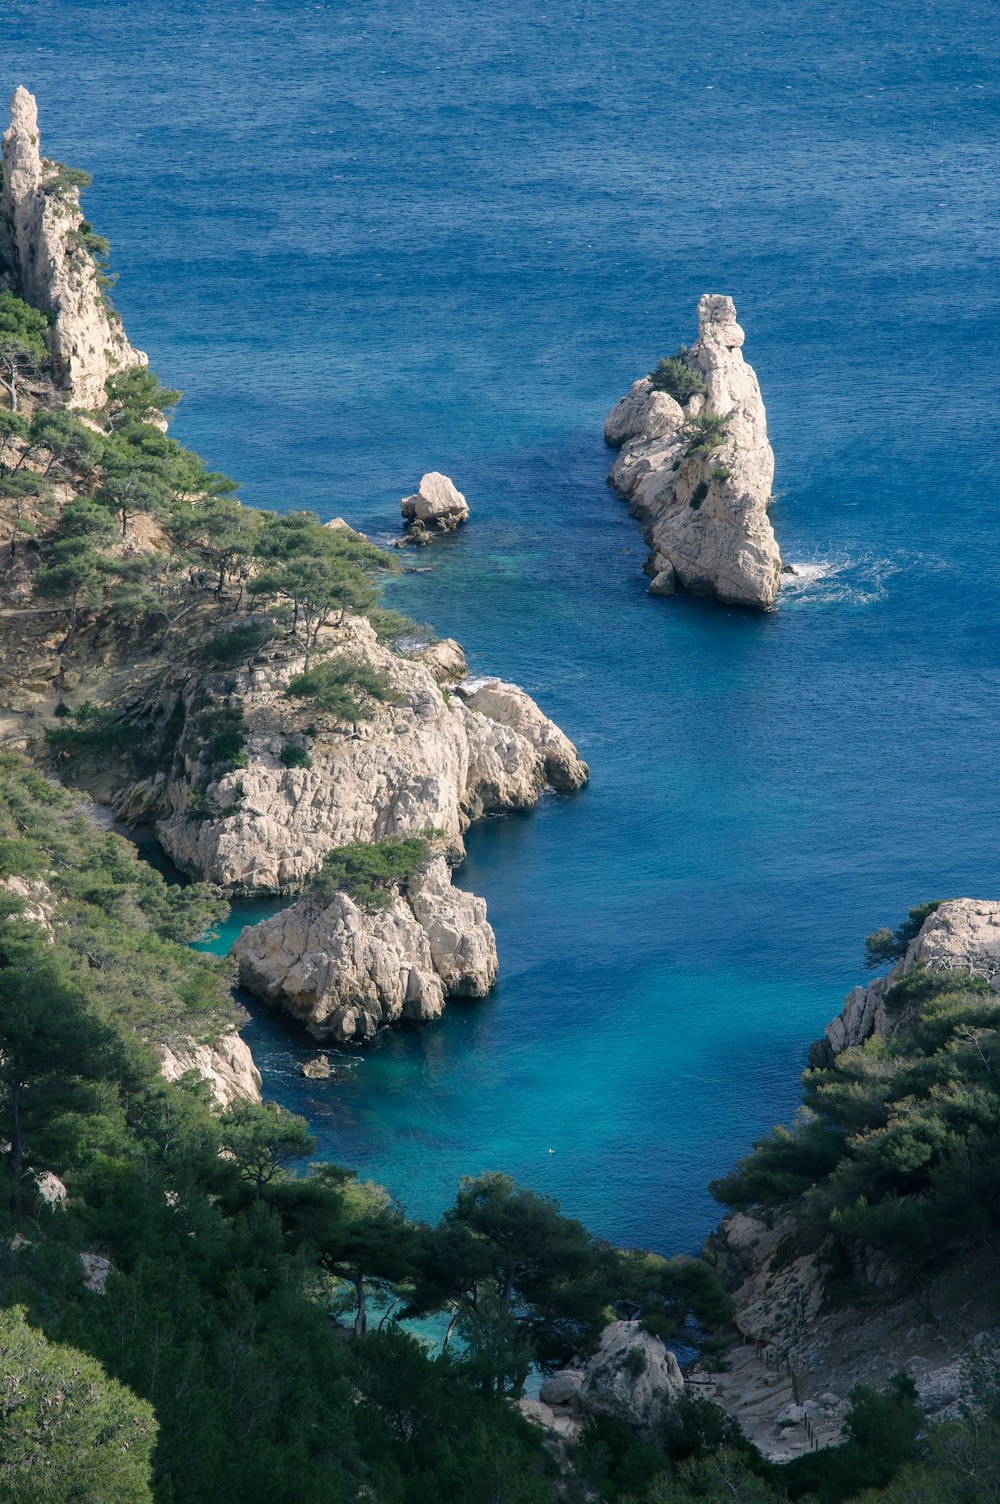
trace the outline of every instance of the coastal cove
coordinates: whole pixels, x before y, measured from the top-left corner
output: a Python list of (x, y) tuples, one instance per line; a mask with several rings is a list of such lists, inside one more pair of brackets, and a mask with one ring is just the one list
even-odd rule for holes
[[(998, 124), (975, 5), (908, 13), (908, 36), (850, 6), (843, 23), (866, 30), (870, 78), (830, 51), (809, 6), (753, 35), (735, 5), (669, 22), (725, 41), (722, 71), (669, 80), (657, 21), (633, 13), (613, 36), (606, 5), (586, 6), (569, 30), (524, 5), (506, 23), (380, 4), (353, 20), (324, 5), (255, 5), (245, 26), (233, 7), (148, 6), (141, 36), (123, 28), (121, 6), (62, 5), (60, 25), (16, 0), (8, 24), (8, 66), (44, 99), (47, 140), (95, 173), (87, 210), (113, 242), (124, 324), (164, 379), (187, 391), (173, 432), (242, 482), (245, 500), (342, 516), (381, 542), (398, 535), (398, 503), (426, 469), (444, 469), (471, 501), (468, 528), (403, 561), (423, 569), (389, 585), (389, 603), (463, 642), (472, 667), (521, 683), (577, 744), (593, 775), (588, 790), (474, 827), (458, 884), (486, 897), (501, 956), (501, 983), (484, 1003), (452, 1004), (441, 1022), (344, 1053), (345, 1079), (305, 1083), (294, 1067), (314, 1049), (276, 1015), (256, 1006), (247, 1035), (270, 1095), (308, 1116), (323, 1154), (387, 1185), (414, 1215), (436, 1216), (462, 1174), (501, 1167), (610, 1239), (671, 1251), (694, 1248), (717, 1217), (704, 1186), (795, 1105), (806, 1049), (861, 974), (860, 936), (926, 897), (996, 892), (999, 607), (992, 581), (997, 474), (982, 437), (996, 409), (996, 185), (980, 169)], [(734, 295), (766, 402), (780, 495), (772, 516), (785, 558), (811, 566), (763, 617), (697, 601), (648, 598), (639, 531), (604, 482), (612, 457), (600, 440), (603, 415), (635, 375), (694, 335), (693, 305), (707, 289)], [(689, 137), (676, 130), (676, 111), (694, 97), (704, 126)], [(225, 63), (212, 45), (218, 25), (228, 28)], [(711, 52), (681, 35), (677, 55)], [(826, 115), (810, 92), (821, 73)]]

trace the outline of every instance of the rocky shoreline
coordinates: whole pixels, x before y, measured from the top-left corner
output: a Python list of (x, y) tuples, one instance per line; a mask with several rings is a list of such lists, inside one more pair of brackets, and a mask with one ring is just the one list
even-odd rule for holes
[[(282, 1004), (320, 1039), (364, 1038), (402, 1018), (422, 1022), (439, 1016), (448, 995), (483, 996), (497, 978), (496, 946), (482, 900), (453, 888), (449, 868), (464, 856), (463, 832), (481, 816), (531, 808), (547, 786), (570, 793), (585, 785), (589, 771), (570, 741), (521, 689), (497, 679), (471, 679), (459, 644), (382, 638), (364, 613), (330, 609), (305, 636), (278, 627), (272, 614), (244, 614), (237, 625), (224, 606), (225, 564), (214, 596), (193, 597), (178, 638), (157, 644), (128, 636), (109, 614), (35, 603), (31, 585), (38, 558), (12, 547), (4, 561), (9, 608), (0, 617), (2, 737), (108, 808), (126, 827), (146, 823), (180, 871), (232, 895), (301, 895), (335, 848), (433, 834), (434, 858), (408, 892), (395, 894), (388, 915), (364, 916), (346, 892), (322, 906), (307, 897), (239, 943), (241, 980), (258, 995)], [(147, 367), (102, 294), (96, 253), (85, 239), (76, 177), (41, 156), (35, 100), (18, 88), (3, 146), (0, 282), (48, 316), (51, 380), (25, 392), (27, 413), (63, 406), (92, 410), (92, 431), (104, 434), (110, 377)], [(218, 1057), (194, 1043), (164, 1047), (165, 1074), (201, 1069), (220, 1099), (259, 1095), (259, 1076), (231, 1041)], [(142, 572), (157, 554), (169, 562), (172, 543), (154, 506), (144, 512), (142, 479), (123, 481), (139, 499), (122, 518), (109, 569)], [(447, 478), (431, 471), (402, 506), (403, 517), (420, 530), (447, 532), (468, 518), (468, 503)], [(346, 691), (333, 712), (291, 692), (318, 661), (376, 689), (370, 707), (354, 708)], [(108, 724), (127, 729), (79, 755), (52, 754), (52, 734), (96, 701)], [(334, 560), (376, 556), (366, 540), (336, 518)], [(88, 497), (87, 482), (70, 468), (51, 494), (58, 508)], [(15, 425), (7, 439), (12, 463), (35, 475), (34, 450)], [(223, 667), (212, 665), (213, 644), (234, 631), (250, 644)], [(138, 412), (138, 437), (165, 431), (163, 414), (148, 408)], [(52, 530), (53, 509), (42, 487), (37, 532)], [(239, 531), (239, 504), (225, 524)], [(238, 606), (252, 569), (240, 576)], [(323, 544), (323, 529), (305, 519)]]

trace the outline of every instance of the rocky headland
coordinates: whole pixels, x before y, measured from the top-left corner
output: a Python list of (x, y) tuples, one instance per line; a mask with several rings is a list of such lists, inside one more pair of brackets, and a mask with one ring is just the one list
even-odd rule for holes
[(715, 597), (729, 604), (768, 610), (775, 603), (783, 565), (768, 515), (774, 471), (774, 456), (768, 439), (765, 410), (756, 374), (741, 354), (744, 338), (731, 297), (705, 294), (698, 303), (697, 341), (636, 382), (606, 418), (605, 442), (619, 450), (609, 480), (640, 522), (651, 551), (646, 567), (652, 594), (669, 595), (679, 591)]
[[(482, 900), (454, 888), (450, 878), (470, 822), (484, 815), (531, 808), (547, 786), (571, 793), (589, 776), (573, 745), (521, 689), (497, 679), (471, 679), (460, 645), (432, 639), (378, 604), (375, 578), (399, 567), (339, 518), (324, 528), (311, 514), (261, 515), (232, 500), (233, 485), (166, 436), (166, 413), (180, 395), (164, 390), (129, 343), (102, 285), (106, 246), (84, 221), (78, 194), (87, 177), (41, 158), (35, 101), (18, 88), (4, 141), (0, 271), (24, 333), (19, 378), (9, 389), (21, 408), (0, 433), (0, 515), (12, 539), (0, 562), (6, 606), (0, 614), (0, 736), (103, 805), (125, 826), (148, 825), (181, 873), (233, 895), (305, 895), (258, 933), (244, 933), (238, 951), (241, 981), (259, 996), (284, 1005), (320, 1039), (365, 1039), (387, 1023), (436, 1019), (449, 996), (484, 996), (497, 978), (496, 946)], [(393, 890), (388, 910), (368, 914), (347, 892), (317, 898), (308, 890), (330, 852), (360, 843), (372, 847), (426, 834), (430, 853), (422, 871)], [(258, 1093), (259, 1078), (232, 1040), (221, 1053), (173, 1039), (163, 1050), (166, 1074), (202, 1069), (220, 1100)], [(449, 531), (468, 518), (468, 504), (447, 477), (431, 471), (402, 506), (404, 517), (424, 536)], [(32, 309), (47, 318), (47, 351), (32, 347)]]
[[(902, 1370), (914, 1379), (922, 1409), (933, 1420), (956, 1415), (964, 1399), (965, 1365), (997, 1325), (998, 1248), (986, 1231), (949, 1241), (947, 1219), (937, 1237), (921, 1226), (922, 1207), (930, 1208), (935, 1193), (920, 1190), (910, 1212), (890, 1196), (883, 1230), (871, 1218), (830, 1224), (820, 1212), (815, 1188), (801, 1196), (732, 1212), (706, 1244), (705, 1255), (733, 1291), (735, 1325), (744, 1342), (731, 1352), (725, 1373), (696, 1372), (694, 1382), (733, 1415), (765, 1455), (780, 1461), (839, 1441), (852, 1387), (860, 1383), (881, 1387)], [(929, 1031), (942, 1031), (944, 1073), (959, 1049), (982, 1050), (987, 1080), (989, 1044), (1000, 992), (1000, 901), (960, 899), (942, 902), (930, 913), (887, 974), (849, 992), (842, 1010), (812, 1049), (806, 1083), (814, 1082), (820, 1093), (852, 1093), (860, 1105), (869, 1089), (884, 1093), (893, 1061), (919, 1079), (942, 1057), (930, 1048)], [(922, 1116), (920, 1098), (905, 1096), (897, 1124), (878, 1106), (873, 1119), (887, 1136), (887, 1174), (894, 1140)], [(927, 1117), (923, 1133), (941, 1145), (949, 1122)], [(806, 1108), (798, 1126), (801, 1133), (815, 1123), (814, 1109)], [(957, 1076), (950, 1087), (928, 1088), (935, 1103), (939, 1092), (958, 1092)], [(908, 1153), (920, 1162), (931, 1157), (927, 1146)], [(959, 1020), (949, 1042), (944, 1021)], [(897, 1235), (889, 1218), (906, 1216)], [(872, 1140), (858, 1153), (873, 1153)]]

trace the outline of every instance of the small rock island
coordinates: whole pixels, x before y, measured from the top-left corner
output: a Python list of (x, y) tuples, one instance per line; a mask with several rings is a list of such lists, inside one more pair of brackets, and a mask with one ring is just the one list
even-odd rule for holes
[(407, 525), (404, 542), (422, 545), (431, 542), (434, 536), (454, 531), (469, 519), (470, 511), (466, 498), (455, 486), (450, 478), (436, 471), (430, 471), (422, 476), (417, 492), (401, 500), (400, 508)]
[(610, 413), (604, 427), (606, 443), (620, 451), (608, 479), (640, 522), (651, 551), (645, 570), (651, 575), (650, 593), (668, 596), (677, 592), (711, 596), (728, 604), (767, 610), (775, 603), (783, 565), (768, 515), (775, 459), (768, 439), (765, 410), (756, 374), (741, 354), (745, 337), (730, 296), (704, 294), (698, 304), (698, 337), (695, 344), (660, 362), (655, 371), (635, 382)]

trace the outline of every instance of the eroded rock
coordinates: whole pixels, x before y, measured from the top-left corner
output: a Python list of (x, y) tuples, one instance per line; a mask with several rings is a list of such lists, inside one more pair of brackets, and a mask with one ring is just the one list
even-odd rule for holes
[[(651, 593), (667, 595), (677, 590), (712, 595), (727, 603), (765, 609), (774, 604), (783, 564), (768, 515), (775, 461), (767, 435), (766, 415), (756, 374), (742, 356), (743, 335), (730, 297), (705, 294), (698, 303), (699, 335), (686, 357), (689, 365), (703, 377), (707, 391), (691, 396), (682, 406), (667, 393), (654, 391), (649, 377), (637, 381), (609, 415), (604, 428), (607, 442), (620, 450), (609, 479), (640, 521), (651, 550)], [(716, 414), (726, 425), (702, 452), (692, 452), (696, 439), (690, 424), (702, 415)]]
[(454, 530), (468, 519), (470, 510), (465, 497), (448, 477), (436, 471), (423, 474), (417, 492), (402, 499), (400, 505), (403, 518), (411, 525), (409, 531), (413, 541), (428, 541), (433, 532), (446, 533)]
[(3, 185), (0, 200), (0, 283), (4, 272), (15, 294), (50, 316), (49, 347), (57, 380), (69, 391), (72, 402), (93, 410), (106, 402), (105, 381), (115, 371), (148, 364), (146, 356), (131, 346), (120, 320), (103, 297), (95, 261), (84, 242), (78, 188), (64, 181), (57, 165), (41, 158), (36, 101), (26, 89), (18, 86), (12, 98), (10, 124), (3, 137)]
[(436, 856), (403, 894), (397, 893), (387, 909), (368, 912), (343, 892), (327, 903), (308, 897), (242, 933), (233, 950), (242, 986), (267, 1002), (282, 1004), (317, 1039), (341, 1042), (370, 1038), (384, 1026), (404, 1019), (424, 1023), (441, 1016), (448, 996), (485, 997), (498, 975), (496, 946), (483, 899), (454, 888), (445, 859)]

